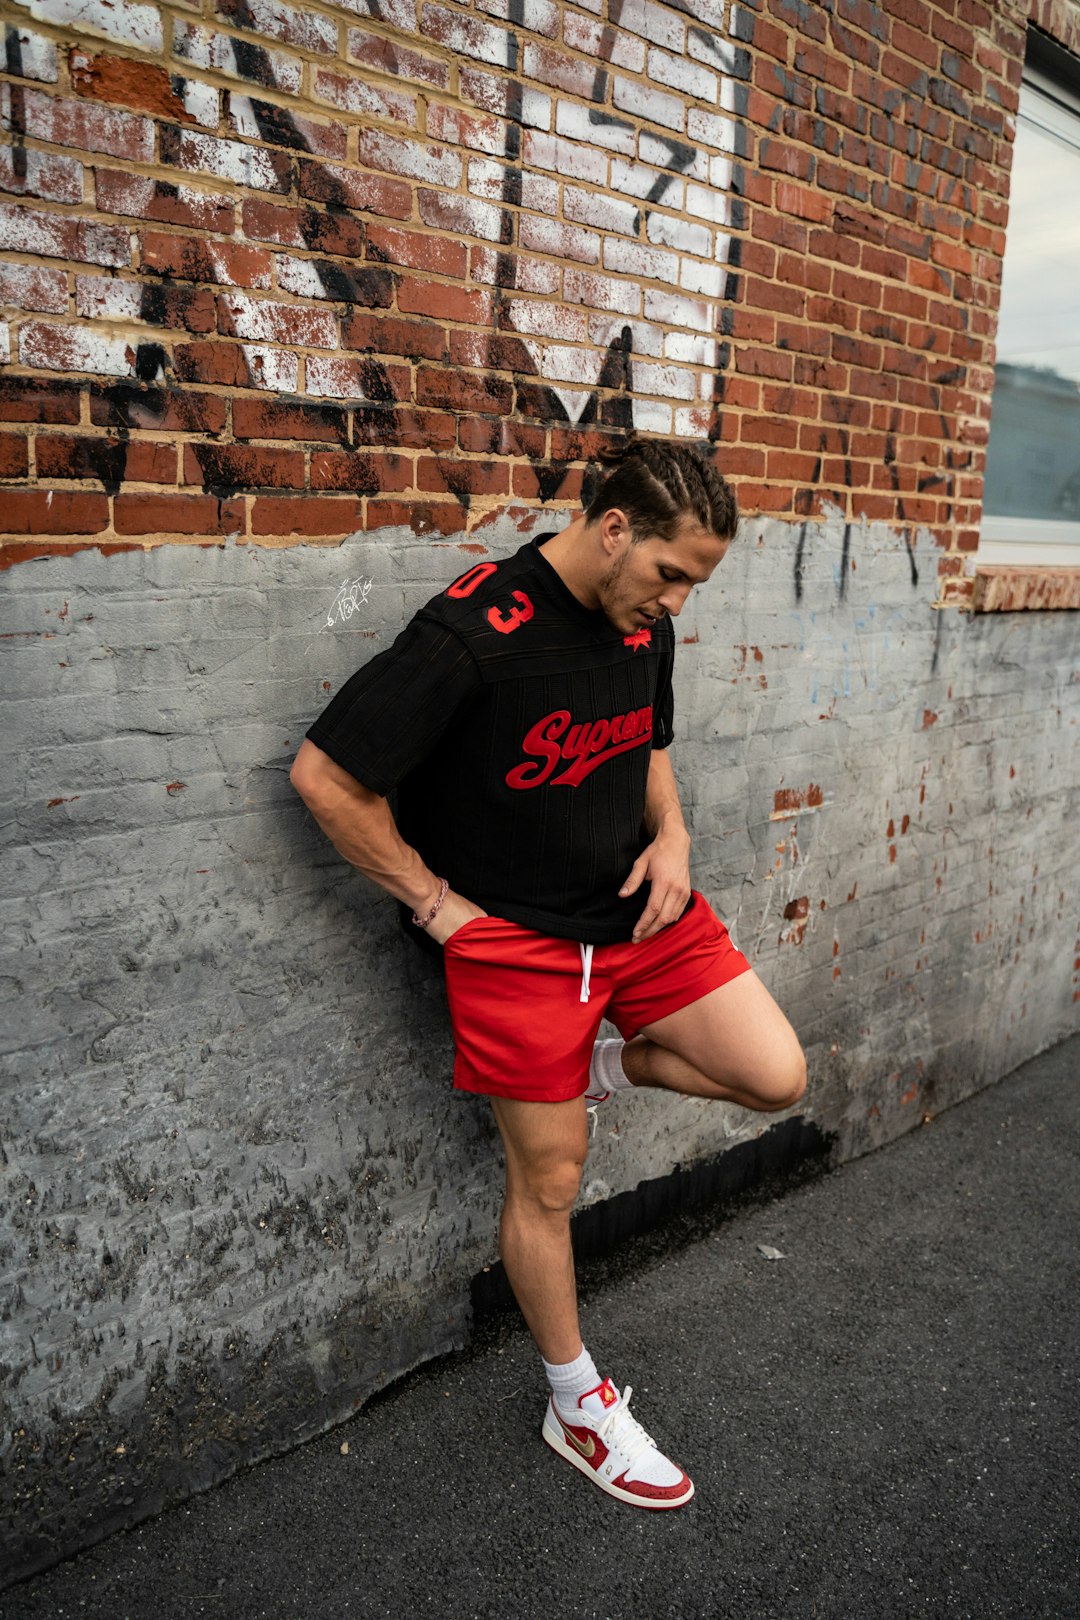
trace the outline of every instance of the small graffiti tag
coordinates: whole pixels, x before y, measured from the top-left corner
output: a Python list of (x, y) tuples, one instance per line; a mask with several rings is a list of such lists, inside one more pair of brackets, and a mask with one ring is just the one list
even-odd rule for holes
[(347, 581), (342, 583), (326, 620), (326, 627), (333, 626), (337, 622), (345, 622), (362, 607), (367, 604), (373, 580), (357, 578), (351, 582)]

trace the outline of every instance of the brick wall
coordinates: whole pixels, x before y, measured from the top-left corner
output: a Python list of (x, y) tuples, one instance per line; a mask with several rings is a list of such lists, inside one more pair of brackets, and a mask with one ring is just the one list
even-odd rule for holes
[[(8, 362), (0, 384), (10, 561), (65, 542), (122, 545), (227, 537), (267, 544), (333, 539), (405, 520), (418, 534), (470, 532), (523, 502), (576, 508), (599, 439), (621, 428), (717, 441), (746, 509), (803, 519), (828, 508), (934, 537), (946, 601), (965, 599), (964, 557), (977, 543), (1012, 130), (1026, 19), (1016, 0), (839, 0), (827, 6), (794, 1), (476, 0), (474, 7), (421, 0), (362, 0), (297, 8), (264, 0), (107, 4), (36, 0), (8, 7), (2, 113), (10, 138), (0, 219)], [(1073, 0), (1040, 0), (1038, 21), (1069, 43), (1080, 11)]]

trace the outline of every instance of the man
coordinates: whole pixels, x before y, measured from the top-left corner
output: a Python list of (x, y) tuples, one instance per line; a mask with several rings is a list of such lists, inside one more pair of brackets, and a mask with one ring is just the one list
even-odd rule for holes
[[(804, 1057), (789, 1024), (702, 896), (691, 890), (688, 837), (667, 750), (672, 738), (673, 618), (724, 557), (738, 521), (733, 493), (708, 460), (688, 445), (633, 439), (602, 457), (610, 469), (587, 509), (559, 533), (542, 533), (503, 562), (479, 562), (425, 605), (393, 644), (353, 676), (310, 729), (293, 767), (292, 781), (341, 854), (410, 909), (412, 932), (442, 948), (456, 1048), (455, 1086), (490, 1096), (505, 1150), (507, 1181), (499, 1245), (506, 1272), (544, 1363), (552, 1390), (541, 1434), (551, 1447), (617, 1499), (650, 1509), (678, 1508), (694, 1493), (686, 1472), (666, 1458), (629, 1411), (629, 1395), (599, 1373), (580, 1337), (569, 1224), (587, 1148), (586, 1100), (603, 1101), (614, 1090), (644, 1085), (774, 1111), (796, 1103), (805, 1085)], [(605, 1015), (626, 1039), (593, 1044)], [(385, 796), (397, 790), (396, 819)]]

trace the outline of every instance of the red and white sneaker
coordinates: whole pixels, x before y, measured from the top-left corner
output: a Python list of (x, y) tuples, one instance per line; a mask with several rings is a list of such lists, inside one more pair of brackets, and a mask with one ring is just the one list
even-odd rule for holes
[(609, 1494), (626, 1503), (650, 1509), (669, 1509), (681, 1506), (692, 1498), (695, 1488), (687, 1475), (660, 1452), (649, 1435), (628, 1410), (632, 1387), (628, 1386), (619, 1394), (609, 1379), (581, 1398), (573, 1422), (567, 1422), (550, 1398), (541, 1433), (546, 1443)]

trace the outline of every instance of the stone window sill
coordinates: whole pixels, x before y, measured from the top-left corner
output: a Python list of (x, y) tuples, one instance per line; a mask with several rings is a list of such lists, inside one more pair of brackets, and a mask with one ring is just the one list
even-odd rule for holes
[(1080, 567), (1013, 566), (977, 564), (974, 573), (973, 613), (1030, 610), (1057, 610), (1080, 609)]

